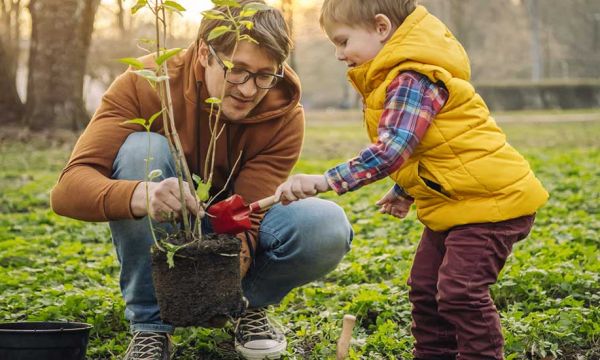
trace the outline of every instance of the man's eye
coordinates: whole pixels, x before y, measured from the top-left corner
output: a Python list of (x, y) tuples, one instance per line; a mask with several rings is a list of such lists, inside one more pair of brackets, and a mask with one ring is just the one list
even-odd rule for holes
[(247, 71), (245, 69), (233, 67), (231, 70), (230, 70), (232, 74), (243, 74)]

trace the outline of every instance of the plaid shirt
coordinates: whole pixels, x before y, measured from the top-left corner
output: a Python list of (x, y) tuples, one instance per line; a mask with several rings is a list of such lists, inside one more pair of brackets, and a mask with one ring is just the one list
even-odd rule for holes
[[(340, 195), (348, 191), (352, 191), (370, 183), (383, 178), (398, 170), (411, 155), (424, 136), (429, 126), (448, 99), (448, 92), (443, 86), (433, 83), (425, 76), (416, 72), (409, 71), (401, 73), (388, 87), (384, 110), (379, 121), (377, 142), (363, 149), (357, 157), (328, 170), (325, 174), (326, 179), (333, 190)], [(409, 197), (400, 186), (395, 185), (394, 190), (398, 196)]]

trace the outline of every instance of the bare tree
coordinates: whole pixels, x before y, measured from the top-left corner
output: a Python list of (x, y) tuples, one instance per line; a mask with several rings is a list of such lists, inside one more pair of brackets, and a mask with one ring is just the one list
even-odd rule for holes
[(119, 30), (122, 34), (124, 34), (126, 30), (125, 23), (125, 17), (126, 11), (123, 5), (123, 0), (117, 0), (117, 8), (118, 6), (117, 13), (117, 23)]
[(526, 0), (525, 3), (529, 14), (531, 33), (531, 45), (532, 67), (532, 81), (539, 81), (544, 73), (544, 64), (542, 55), (541, 26), (541, 17), (539, 9), (539, 4), (538, 0)]
[[(294, 4), (293, 0), (282, 0), (281, 5), (282, 11), (284, 18), (288, 25), (292, 39), (294, 38), (293, 18), (294, 16)], [(292, 68), (296, 69), (296, 60), (295, 51), (291, 51), (289, 63)]]
[(12, 123), (20, 121), (24, 108), (21, 100), (18, 94), (16, 84), (16, 79), (19, 57), (19, 45), (21, 37), (20, 20), (21, 5), (20, 0), (0, 0), (0, 113), (2, 117), (0, 120), (3, 123)]
[(82, 128), (88, 119), (83, 100), (83, 84), (88, 53), (95, 16), (100, 0), (31, 0), (29, 6), (32, 19), (32, 31), (30, 49), (27, 106), (25, 124), (34, 129), (53, 127), (60, 127), (76, 129)]

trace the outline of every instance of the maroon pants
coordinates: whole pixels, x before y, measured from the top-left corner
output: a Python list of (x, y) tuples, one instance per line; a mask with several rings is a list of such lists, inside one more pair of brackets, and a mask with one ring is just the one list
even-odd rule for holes
[(416, 340), (414, 354), (415, 358), (424, 359), (449, 359), (455, 357), (461, 360), (503, 359), (503, 340), (499, 316), (490, 295), (489, 286), (497, 281), (498, 275), (511, 251), (514, 243), (525, 238), (533, 225), (534, 214), (496, 223), (473, 224), (458, 226), (444, 232), (437, 232), (425, 227), (415, 258), (408, 282), (410, 287), (409, 298), (412, 304), (412, 333)]

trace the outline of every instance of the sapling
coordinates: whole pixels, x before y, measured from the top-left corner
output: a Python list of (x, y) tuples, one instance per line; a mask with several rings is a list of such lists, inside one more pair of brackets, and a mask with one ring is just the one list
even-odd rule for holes
[[(221, 104), (226, 91), (224, 86), (219, 98), (211, 97), (205, 100), (210, 106), (209, 119), (210, 137), (203, 175), (192, 174), (189, 170), (175, 124), (175, 118), (167, 68), (167, 61), (183, 49), (169, 49), (165, 46), (167, 37), (167, 13), (181, 14), (186, 9), (176, 1), (161, 0), (138, 0), (131, 10), (133, 15), (145, 7), (154, 15), (155, 39), (144, 43), (155, 45), (155, 65), (154, 69), (147, 69), (142, 61), (133, 57), (119, 59), (120, 61), (132, 67), (134, 73), (146, 79), (157, 91), (162, 108), (148, 119), (138, 118), (125, 121), (124, 124), (140, 124), (149, 135), (152, 123), (161, 115), (170, 151), (174, 159), (176, 174), (178, 183), (181, 207), (181, 220), (183, 227), (183, 241), (178, 240), (180, 235), (176, 233), (158, 240), (152, 221), (148, 215), (152, 235), (157, 248), (167, 253), (167, 260), (170, 267), (174, 266), (174, 254), (182, 248), (203, 240), (200, 216), (200, 211), (208, 207), (228, 186), (234, 171), (238, 164), (242, 154), (239, 154), (225, 184), (221, 190), (211, 197), (210, 192), (214, 175), (216, 148), (217, 141), (225, 128), (225, 124), (221, 124), (220, 119), (222, 113)], [(239, 41), (248, 41), (258, 44), (250, 35), (242, 33), (244, 29), (251, 30), (254, 25), (250, 18), (259, 11), (269, 9), (266, 5), (259, 3), (248, 3), (242, 7), (237, 0), (212, 0), (213, 4), (223, 10), (214, 9), (203, 12), (204, 18), (221, 20), (228, 25), (216, 26), (208, 35), (208, 42), (228, 33), (235, 33), (233, 50), (229, 59), (224, 59), (223, 62), (227, 70), (224, 77), (226, 82), (232, 68)], [(149, 190), (148, 183), (160, 177), (162, 173), (158, 170), (150, 170), (150, 154), (151, 144), (149, 139), (145, 171), (146, 207), (150, 215)], [(185, 186), (189, 187), (190, 193), (194, 196), (198, 213), (189, 215), (184, 196), (186, 191)], [(231, 8), (241, 8), (238, 14), (234, 15)], [(179, 224), (172, 218), (176, 230)], [(197, 185), (194, 189), (194, 181)]]

